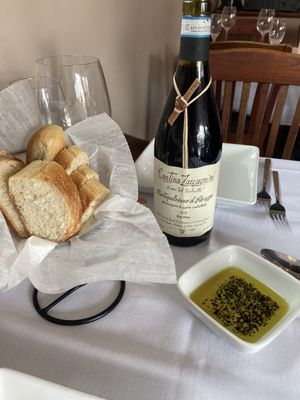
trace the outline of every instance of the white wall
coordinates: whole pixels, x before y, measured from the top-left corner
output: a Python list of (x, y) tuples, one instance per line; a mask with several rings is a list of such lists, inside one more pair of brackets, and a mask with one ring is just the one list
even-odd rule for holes
[(181, 8), (182, 0), (2, 0), (0, 6), (1, 20), (0, 29), (1, 44), (0, 49), (0, 86), (5, 87), (10, 81), (35, 74), (35, 60), (43, 56), (63, 54), (81, 54), (94, 55), (100, 58), (106, 78), (112, 105), (113, 117), (124, 131), (133, 135), (150, 139), (154, 135), (157, 122), (170, 86), (172, 73), (178, 50)]

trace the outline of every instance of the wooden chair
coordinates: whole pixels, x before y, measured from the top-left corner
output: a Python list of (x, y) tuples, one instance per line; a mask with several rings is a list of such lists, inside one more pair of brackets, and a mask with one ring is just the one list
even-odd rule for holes
[[(281, 119), (289, 85), (300, 86), (300, 55), (266, 49), (246, 48), (235, 48), (237, 49), (215, 50), (210, 51), (210, 70), (214, 81), (224, 81), (224, 93), (222, 101), (219, 105), (224, 142), (243, 143), (249, 143), (259, 147), (262, 155), (273, 157), (281, 123)], [(295, 103), (294, 117), (285, 139), (281, 158), (291, 159), (300, 124), (300, 98), (296, 98)], [(233, 100), (235, 93), (236, 82), (242, 82), (242, 90), (237, 118), (235, 131), (233, 131)], [(258, 83), (251, 112), (248, 118), (246, 114), (251, 85)]]
[[(248, 41), (219, 41), (221, 42), (210, 43), (210, 50), (221, 50), (239, 48), (256, 48), (273, 50), (286, 52), (291, 53), (292, 51), (292, 45), (288, 44), (284, 44), (272, 45), (267, 43)], [(221, 97), (222, 91), (222, 81), (214, 81), (215, 91), (215, 95), (218, 107), (220, 108)], [(261, 90), (262, 83), (259, 83), (256, 93), (257, 93), (254, 102), (257, 103), (259, 94)], [(233, 83), (231, 103), (233, 104), (234, 101), (235, 83)], [(274, 104), (276, 99), (273, 97)], [(279, 90), (279, 87), (276, 88)]]

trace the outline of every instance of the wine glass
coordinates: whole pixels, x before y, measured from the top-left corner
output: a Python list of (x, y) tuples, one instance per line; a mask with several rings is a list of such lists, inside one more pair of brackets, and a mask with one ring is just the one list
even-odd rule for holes
[(286, 31), (286, 22), (281, 20), (277, 18), (273, 19), (273, 24), (271, 29), (269, 33), (269, 40), (270, 44), (280, 44), (282, 41), (285, 35)]
[(221, 25), (222, 18), (220, 14), (212, 14), (211, 17), (211, 33), (212, 41), (215, 42), (220, 33), (222, 29), (222, 23)]
[(59, 82), (56, 78), (46, 77), (27, 77), (25, 78), (20, 78), (14, 81), (10, 82), (10, 85), (16, 82), (21, 81), (27, 81), (34, 95), (35, 95), (41, 118), (44, 125), (54, 124), (62, 126), (65, 129), (71, 125), (69, 113), (67, 107), (66, 101), (63, 95), (62, 89), (60, 86)]
[(275, 13), (275, 9), (261, 9), (257, 20), (257, 29), (260, 33), (262, 37), (260, 42), (264, 42), (265, 35), (271, 30)]
[(223, 9), (222, 14), (222, 18), (221, 22), (222, 26), (225, 30), (225, 40), (227, 40), (228, 36), (228, 32), (236, 23), (236, 7), (229, 6), (225, 6)]
[[(52, 56), (39, 59), (36, 63), (36, 75), (46, 77), (50, 80), (54, 78), (59, 82), (69, 115), (68, 126), (72, 125), (91, 116), (105, 112), (111, 116), (111, 108), (110, 101), (104, 76), (100, 61), (97, 57), (77, 55), (60, 55), (58, 56)], [(52, 101), (57, 101), (61, 104), (59, 98), (53, 94)], [(64, 125), (63, 120), (60, 125)]]

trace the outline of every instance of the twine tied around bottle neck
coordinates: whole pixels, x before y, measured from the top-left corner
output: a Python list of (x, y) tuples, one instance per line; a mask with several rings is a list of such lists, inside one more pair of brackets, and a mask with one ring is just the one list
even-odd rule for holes
[(183, 134), (182, 155), (183, 153), (182, 162), (183, 168), (188, 169), (188, 108), (191, 104), (202, 96), (209, 88), (212, 82), (212, 76), (204, 89), (196, 96), (190, 101), (189, 101), (192, 96), (199, 86), (200, 85), (200, 81), (197, 77), (194, 81), (183, 96), (181, 94), (178, 88), (176, 81), (175, 74), (173, 76), (173, 84), (177, 95), (175, 103), (174, 109), (167, 122), (172, 126), (180, 114), (184, 112)]

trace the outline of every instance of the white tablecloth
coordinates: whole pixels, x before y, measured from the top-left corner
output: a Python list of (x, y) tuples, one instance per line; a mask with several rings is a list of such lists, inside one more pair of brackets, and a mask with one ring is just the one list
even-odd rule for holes
[[(245, 355), (236, 351), (225, 341), (214, 334), (188, 311), (182, 301), (181, 296), (174, 285), (148, 285), (128, 284), (123, 300), (113, 312), (103, 319), (88, 325), (76, 327), (65, 327), (51, 324), (38, 316), (33, 308), (31, 300), (32, 287), (25, 281), (13, 290), (0, 294), (0, 366), (19, 370), (67, 386), (112, 400), (151, 400), (155, 399), (172, 400), (219, 400), (266, 400), (300, 399), (300, 316), (283, 333), (264, 349), (252, 355)], [(214, 229), (210, 240), (192, 248), (173, 248), (178, 276), (194, 263), (216, 249), (229, 244), (239, 244), (258, 254), (261, 248), (274, 248), (291, 254), (300, 258), (300, 162), (272, 160), (272, 168), (280, 171), (282, 202), (287, 208), (289, 227), (274, 223), (267, 214), (264, 208), (257, 205), (244, 207), (217, 206)], [(72, 310), (75, 303), (79, 311), (76, 318), (88, 309), (95, 313), (99, 302), (103, 304), (106, 294), (112, 292), (111, 283), (100, 283), (86, 286), (66, 300), (64, 310)], [(262, 169), (260, 164), (259, 186), (262, 180)], [(76, 316), (70, 311), (68, 317)], [(270, 190), (273, 196), (273, 183)]]

